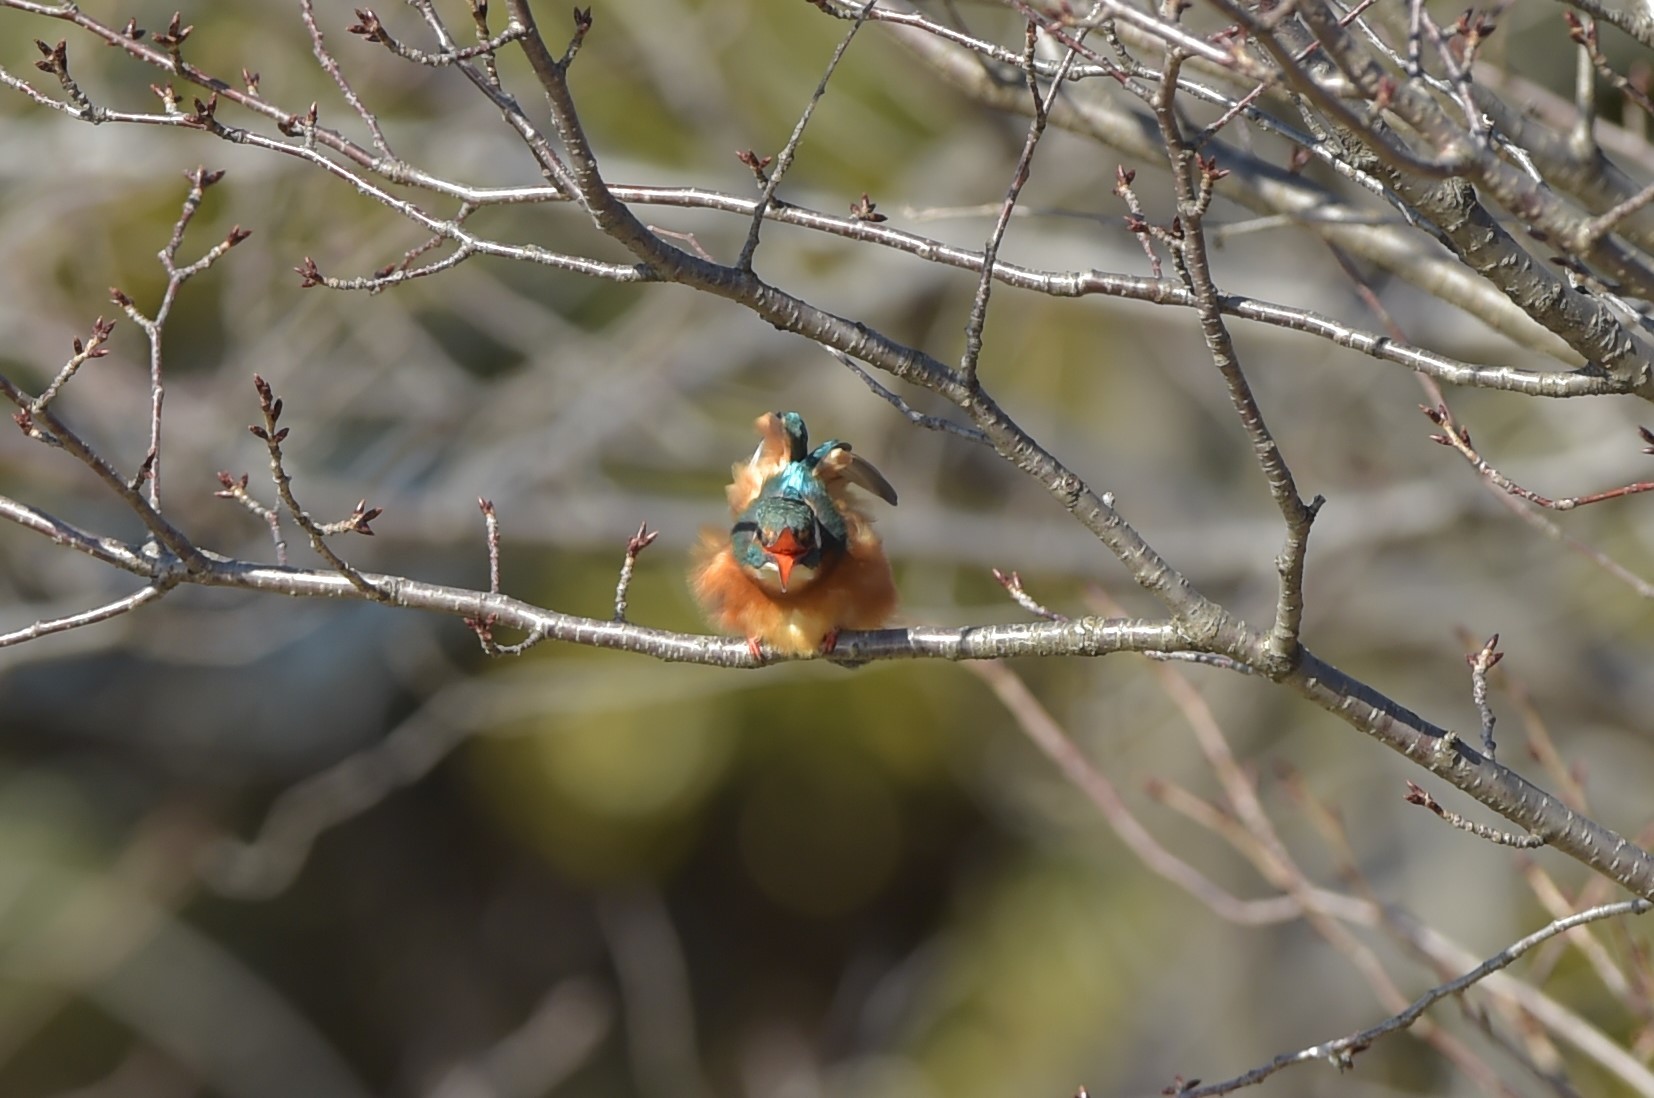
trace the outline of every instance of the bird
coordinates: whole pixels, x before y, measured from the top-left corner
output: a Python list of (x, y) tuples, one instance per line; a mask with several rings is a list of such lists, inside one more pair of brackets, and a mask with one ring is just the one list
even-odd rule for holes
[(729, 528), (705, 528), (693, 553), (689, 580), (694, 596), (715, 629), (744, 636), (755, 659), (764, 660), (760, 642), (779, 653), (793, 656), (833, 652), (841, 629), (876, 629), (890, 621), (899, 600), (880, 538), (849, 492), (851, 485), (865, 490), (895, 506), (898, 494), (882, 474), (845, 442), (832, 438), (811, 450), (806, 423), (797, 412), (767, 412), (754, 421), (761, 440), (749, 460), (732, 465), (733, 481), (725, 490), (733, 523)]

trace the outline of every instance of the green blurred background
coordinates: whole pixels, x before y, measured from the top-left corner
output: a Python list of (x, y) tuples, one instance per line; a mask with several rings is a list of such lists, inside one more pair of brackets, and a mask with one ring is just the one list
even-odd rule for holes
[[(1255, 928), (1228, 923), (1142, 867), (969, 669), (925, 662), (727, 672), (548, 644), (519, 659), (485, 660), (461, 623), (368, 607), (183, 589), (138, 614), (0, 652), (0, 1095), (978, 1096), (1155, 1093), (1176, 1075), (1221, 1078), (1389, 1013), (1341, 953), (1300, 922)], [(81, 124), (4, 92), (0, 110), (0, 369), (38, 390), (119, 287), (150, 311), (165, 283), (157, 261), (196, 164), (223, 169), (182, 249), (189, 260), (239, 223), (255, 235), (183, 292), (168, 330), (164, 504), (202, 546), (270, 560), (261, 523), (213, 494), (222, 468), (270, 499), (250, 375), (261, 372), (285, 400), (296, 492), (322, 518), (382, 505), (376, 537), (339, 544), (360, 567), (466, 586), (487, 585), (479, 494), (499, 508), (506, 592), (566, 612), (607, 617), (625, 541), (642, 521), (663, 535), (641, 558), (630, 614), (648, 626), (700, 628), (682, 576), (696, 530), (722, 517), (721, 489), (759, 411), (790, 407), (875, 460), (903, 495), (880, 519), (911, 624), (1021, 621), (989, 569), (1018, 570), (1037, 599), (1076, 614), (1092, 590), (1152, 613), (1122, 572), (1038, 486), (960, 438), (917, 430), (818, 349), (719, 300), (482, 258), (376, 296), (301, 289), (292, 270), (307, 254), (330, 276), (363, 276), (423, 242), (417, 229), (305, 163), (170, 128)], [(1318, 651), (1440, 722), (1473, 730), (1460, 631), (1503, 634), (1508, 666), (1586, 776), (1599, 819), (1633, 833), (1648, 820), (1647, 607), (1623, 586), (1513, 521), (1429, 435), (1411, 375), (1308, 339), (1239, 328), (1247, 369), (1305, 491), (1329, 497), (1311, 552), (1306, 639)], [(1197, 583), (1257, 622), (1271, 613), (1279, 523), (1189, 314), (1099, 299), (1055, 299), (1001, 288), (993, 297), (981, 373), (1001, 401)], [(780, 148), (846, 27), (801, 1), (600, 0), (572, 84), (610, 179), (753, 193), (736, 150)], [(1336, 807), (1373, 893), (1486, 954), (1546, 920), (1513, 860), (1402, 804), (1403, 761), (1264, 683), (1189, 668), (1292, 848), (1328, 888), (1343, 867), (1302, 798)], [(896, 226), (980, 248), (1022, 143), (1025, 121), (972, 104), (870, 25), (848, 52), (781, 192), (789, 202), (838, 213), (867, 191)], [(1150, 665), (1125, 656), (1015, 667), (1165, 846), (1244, 897), (1275, 894), (1221, 840), (1144, 792), (1151, 778), (1212, 798), (1218, 784)], [(317, 22), (401, 157), (474, 185), (535, 183), (531, 162), (492, 108), (455, 72), (414, 67), (349, 34), (350, 4), (317, 0)], [(946, 359), (957, 356), (976, 276), (772, 223), (757, 261), (767, 280)], [(1454, 406), (1511, 473), (1547, 491), (1579, 491), (1638, 476), (1635, 405), (1459, 393)], [(1051, 131), (1001, 256), (1041, 268), (1146, 272), (1112, 189), (1119, 153)], [(218, 0), (185, 10), (188, 58), (225, 78), (252, 69), (265, 95), (365, 141), (365, 129), (315, 63), (295, 4)], [(1308, 234), (1242, 234), (1216, 256), (1219, 283), (1377, 327), (1338, 267)], [(0, 632), (96, 604), (132, 586), (20, 529), (0, 530)], [(146, 345), (123, 319), (110, 356), (85, 368), (59, 406), (124, 472), (137, 468), (147, 431)], [(148, 112), (160, 75), (60, 23), (0, 9), (0, 65), (56, 96), (30, 41), (68, 37), (72, 69), (100, 105)], [(0, 431), (0, 492), (123, 538), (138, 529), (70, 458)], [(1480, 1093), (1435, 1052), (1404, 1036), (1366, 1053), (1351, 1076), (1317, 1065), (1277, 1079), (1269, 1094)], [(1419, 292), (1372, 275), (1388, 306), (1419, 343), (1475, 361), (1537, 362)], [(485, 209), (467, 224), (492, 238), (620, 260), (579, 213), (536, 204)], [(1654, 528), (1636, 500), (1568, 517), (1567, 529), (1642, 567)], [(1502, 27), (1530, 79), (1568, 88), (1549, 7), (1521, 4)], [(640, 216), (731, 260), (746, 219), (655, 207)], [(1618, 1036), (1631, 1028), (1563, 958), (1550, 978)], [(1437, 979), (1378, 933), (1360, 932), (1410, 995)], [(86, 2), (90, 16), (162, 29), (173, 4)], [(1015, 20), (989, 6), (961, 6), (973, 30), (1019, 44)], [(1152, 217), (1171, 211), (1163, 173), (1129, 162)], [(431, 46), (408, 8), (379, 13), (410, 44)], [(540, 101), (509, 50), (504, 75), (534, 118)], [(1527, 730), (1512, 706), (1501, 735), (1518, 760)], [(566, 34), (562, 8), (538, 5), (549, 38)]]

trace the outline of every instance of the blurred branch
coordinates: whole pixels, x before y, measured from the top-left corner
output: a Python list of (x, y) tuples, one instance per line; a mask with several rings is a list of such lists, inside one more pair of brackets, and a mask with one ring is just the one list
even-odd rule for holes
[(1009, 666), (996, 661), (973, 665), (971, 671), (988, 685), (1016, 720), (1020, 729), (1058, 768), (1063, 777), (1091, 802), (1119, 839), (1154, 873), (1179, 887), (1226, 920), (1243, 925), (1267, 925), (1301, 917), (1301, 906), (1290, 896), (1244, 900), (1214, 882), (1184, 860), (1169, 852), (1133, 815), (1110, 779), (1091, 763), (1020, 678)]
[(430, 1098), (538, 1098), (551, 1092), (592, 1059), (614, 1028), (615, 1006), (612, 993), (591, 979), (573, 978), (559, 982), (548, 991), (521, 1025), (487, 1049), (448, 1070), (428, 1093)]
[[(275, 1098), (298, 1093), (324, 1098), (362, 1098), (369, 1092), (332, 1046), (276, 987), (177, 914), (195, 891), (189, 868), (191, 850), (201, 837), (162, 813), (147, 819), (116, 862), (101, 873), (10, 853), (0, 859), (0, 887), (10, 899), (7, 919), (0, 922), (0, 969), (9, 984), (46, 988), (45, 996), (13, 1001), (0, 1025), (0, 1056), (9, 1062), (30, 1032), (51, 1022), (64, 1004), (80, 998), (185, 1068), (199, 1086), (252, 1098)], [(249, 1026), (262, 1035), (256, 1043), (239, 1039)]]
[(619, 991), (629, 1053), (641, 1093), (647, 1098), (703, 1098), (710, 1093), (700, 1062), (689, 970), (681, 940), (663, 898), (651, 888), (638, 887), (598, 899), (596, 917), (619, 979)]
[(1260, 1082), (1284, 1068), (1311, 1061), (1326, 1060), (1341, 1071), (1353, 1066), (1354, 1056), (1385, 1036), (1412, 1026), (1437, 1002), (1450, 995), (1457, 995), (1509, 965), (1534, 947), (1559, 934), (1592, 922), (1629, 915), (1641, 915), (1654, 906), (1650, 901), (1639, 899), (1604, 905), (1557, 920), (1490, 957), (1480, 965), (1459, 977), (1431, 989), (1402, 1011), (1369, 1028), (1280, 1057), (1243, 1075), (1215, 1084), (1182, 1088), (1172, 1091), (1180, 1098), (1199, 1098), (1230, 1093)]

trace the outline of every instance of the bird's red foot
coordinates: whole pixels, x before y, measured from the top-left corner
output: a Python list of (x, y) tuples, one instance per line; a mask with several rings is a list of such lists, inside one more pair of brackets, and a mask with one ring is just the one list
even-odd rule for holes
[(821, 649), (822, 654), (829, 655), (835, 651), (839, 635), (839, 630), (835, 628), (827, 633), (822, 640)]
[(762, 664), (766, 662), (757, 636), (748, 636), (746, 639), (747, 647), (755, 662)]

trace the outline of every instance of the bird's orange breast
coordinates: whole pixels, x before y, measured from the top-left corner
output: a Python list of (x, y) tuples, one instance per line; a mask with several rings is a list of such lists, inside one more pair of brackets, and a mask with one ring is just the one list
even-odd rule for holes
[(747, 575), (734, 558), (727, 534), (713, 529), (705, 530), (694, 553), (691, 581), (693, 593), (715, 628), (762, 641), (773, 649), (792, 656), (818, 652), (829, 635), (843, 629), (875, 629), (887, 624), (897, 608), (898, 598), (890, 568), (878, 538), (865, 518), (856, 514), (847, 551), (806, 584), (784, 594), (772, 592)]

